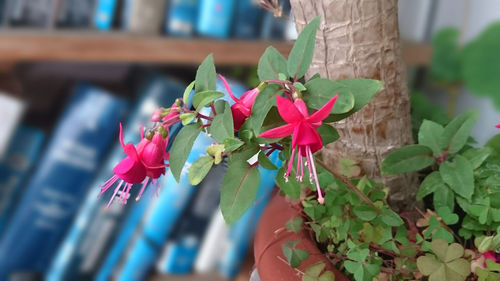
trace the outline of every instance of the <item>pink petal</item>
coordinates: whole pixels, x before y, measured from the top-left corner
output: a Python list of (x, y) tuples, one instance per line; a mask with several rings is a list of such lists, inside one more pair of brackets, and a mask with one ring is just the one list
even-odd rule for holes
[(338, 93), (317, 111), (311, 115), (308, 119), (309, 122), (312, 123), (320, 122), (326, 118), (330, 114), (333, 107), (338, 97)]
[(306, 118), (309, 116), (307, 107), (303, 100), (301, 99), (296, 99), (294, 103), (295, 106), (302, 115), (303, 116)]
[(227, 91), (231, 98), (232, 99), (236, 102), (240, 101), (233, 95), (233, 94), (229, 86), (229, 85), (226, 80), (223, 76), (219, 74), (220, 75), (218, 75), (221, 80), (223, 83)]
[(239, 130), (241, 126), (242, 126), (246, 119), (250, 114), (247, 115), (238, 105), (240, 104), (236, 103), (238, 104), (234, 104), (231, 108), (233, 119), (234, 128), (235, 130)]
[(251, 109), (256, 98), (259, 92), (259, 88), (255, 88), (246, 92), (241, 96), (240, 101), (245, 107)]
[(293, 102), (288, 99), (280, 96), (276, 96), (276, 101), (278, 110), (281, 117), (288, 123), (295, 123), (300, 121), (304, 119), (304, 118), (297, 108), (295, 106)]
[(130, 157), (126, 157), (119, 163), (114, 167), (113, 172), (116, 175), (125, 182), (133, 184), (142, 182), (146, 176), (146, 168), (139, 162), (135, 161)]
[(292, 124), (289, 124), (271, 129), (260, 134), (259, 137), (266, 138), (280, 138), (288, 136), (293, 133), (295, 126)]
[(299, 126), (298, 125), (297, 136), (296, 145), (303, 146), (309, 145), (310, 146), (315, 145), (316, 148), (317, 144), (322, 144), (322, 140), (321, 137), (317, 131), (309, 124), (305, 122), (301, 122)]
[(500, 124), (499, 124), (495, 127), (498, 128), (500, 129)]

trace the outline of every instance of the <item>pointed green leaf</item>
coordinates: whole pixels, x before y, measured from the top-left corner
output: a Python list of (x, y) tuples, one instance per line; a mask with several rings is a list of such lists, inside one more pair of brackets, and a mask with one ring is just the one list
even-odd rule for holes
[(353, 109), (355, 104), (354, 94), (351, 88), (345, 85), (342, 80), (334, 81), (323, 78), (311, 80), (305, 84), (307, 91), (303, 98), (308, 106), (314, 109), (319, 109), (337, 94), (339, 95), (336, 101), (331, 113), (338, 114), (346, 113)]
[(417, 200), (421, 200), (426, 196), (436, 191), (436, 190), (440, 190), (443, 189), (445, 184), (439, 172), (438, 171), (434, 171), (425, 178), (422, 182), (418, 191), (417, 196)]
[(480, 167), (484, 162), (492, 153), (493, 152), (491, 148), (487, 147), (483, 147), (481, 148), (472, 148), (463, 153), (463, 156), (468, 159), (474, 169), (476, 169)]
[(449, 153), (455, 153), (462, 149), (467, 142), (469, 138), (470, 133), (477, 119), (477, 112), (473, 111), (467, 111), (460, 115), (449, 123), (445, 128), (439, 142), (442, 149), (447, 149)]
[(383, 208), (382, 211), (381, 218), (383, 222), (389, 226), (399, 226), (403, 224), (404, 223), (400, 216), (393, 211), (387, 208)]
[(445, 184), (437, 188), (435, 192), (433, 194), (433, 200), (434, 208), (436, 209), (440, 207), (446, 207), (450, 209), (450, 210), (454, 210), (455, 204), (455, 197), (454, 193), (450, 188), (449, 186)]
[(391, 153), (387, 156), (382, 164), (382, 173), (387, 174), (400, 174), (410, 172), (417, 171), (430, 166), (435, 162), (434, 158), (432, 156), (432, 150), (426, 146), (420, 145), (409, 145), (396, 150)]
[(377, 215), (377, 214), (376, 210), (372, 207), (368, 205), (361, 205), (359, 206), (355, 206), (353, 209), (354, 214), (360, 219), (364, 221), (370, 221), (374, 219)]
[(434, 155), (439, 156), (443, 154), (443, 151), (440, 146), (439, 140), (444, 131), (444, 127), (441, 125), (432, 121), (424, 120), (420, 128), (418, 135), (418, 141), (420, 145), (424, 145), (430, 148), (434, 153)]
[(190, 83), (186, 88), (183, 95), (183, 100), (184, 104), (188, 104), (189, 98), (189, 96), (193, 89), (195, 85), (195, 82), (197, 81), (194, 81)]
[(194, 95), (193, 100), (193, 106), (197, 109), (195, 110), (199, 111), (204, 107), (210, 105), (210, 103), (214, 102), (215, 100), (224, 96), (224, 93), (213, 90), (210, 90), (206, 91), (198, 92)]
[(288, 70), (288, 74), (295, 79), (299, 79), (304, 76), (308, 69), (313, 57), (314, 49), (316, 38), (316, 33), (320, 23), (320, 17), (318, 16), (305, 26), (301, 32), (298, 36), (291, 51), (289, 55), (287, 68)]
[(275, 170), (279, 168), (274, 165), (274, 164), (266, 155), (264, 151), (262, 151), (258, 154), (258, 158), (259, 164), (260, 165), (264, 168), (270, 170)]
[(213, 120), (209, 128), (209, 132), (214, 139), (219, 143), (223, 143), (225, 139), (232, 138), (234, 137), (234, 130), (233, 119), (230, 106), (226, 101), (221, 100), (216, 103), (220, 105), (217, 107), (223, 108), (223, 110), (219, 110)]
[(284, 77), (285, 79), (281, 79), (280, 74), (287, 73), (287, 61), (274, 47), (270, 46), (265, 50), (258, 63), (258, 67), (257, 71), (260, 81), (273, 80), (285, 80), (289, 77)]
[(474, 190), (474, 179), (472, 166), (468, 160), (464, 156), (457, 155), (454, 159), (452, 163), (448, 162), (445, 162), (440, 165), (440, 173), (442, 178), (444, 182), (448, 184), (454, 192), (463, 197), (470, 200)]
[(197, 70), (195, 81), (195, 92), (197, 93), (207, 91), (214, 91), (216, 88), (216, 72), (213, 59), (213, 54), (209, 54), (204, 60)]
[(188, 179), (189, 177), (189, 182), (193, 185), (197, 185), (203, 180), (210, 170), (214, 162), (214, 159), (210, 156), (203, 156), (196, 160), (191, 166), (189, 170)]
[(317, 130), (320, 135), (322, 139), (323, 143), (324, 146), (337, 140), (341, 137), (340, 136), (338, 132), (334, 127), (330, 125), (325, 123), (320, 126)]
[(172, 145), (170, 152), (170, 169), (173, 175), (177, 182), (179, 182), (181, 173), (187, 158), (193, 146), (194, 142), (198, 136), (201, 131), (201, 129), (199, 125), (195, 123), (191, 123), (182, 128), (177, 135)]

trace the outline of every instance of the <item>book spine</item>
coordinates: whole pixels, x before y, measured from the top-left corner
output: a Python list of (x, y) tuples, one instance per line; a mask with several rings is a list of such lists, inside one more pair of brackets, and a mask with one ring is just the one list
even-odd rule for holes
[(236, 0), (200, 0), (199, 16), (197, 24), (197, 32), (202, 35), (215, 38), (224, 39), (228, 38), (231, 30), (232, 21)]
[[(230, 229), (228, 242), (228, 246), (218, 265), (218, 269), (222, 276), (228, 279), (234, 279), (240, 270), (248, 251), (248, 248), (252, 240), (262, 213), (270, 199), (272, 191), (275, 185), (275, 178), (278, 170), (267, 170), (259, 166), (260, 175), (261, 173), (260, 184), (257, 198), (254, 204)], [(270, 160), (278, 167), (282, 164), (278, 156), (279, 152), (274, 152), (270, 157)]]
[(170, 2), (170, 6), (168, 9), (168, 15), (165, 21), (165, 29), (166, 33), (176, 36), (185, 37), (189, 37), (193, 35), (196, 22), (198, 18), (198, 0), (174, 0)]
[(116, 132), (116, 127), (126, 106), (124, 101), (111, 95), (104, 91), (86, 84), (79, 84), (76, 88), (73, 96), (53, 134), (45, 152), (27, 187), (27, 191), (22, 201), (18, 206), (8, 228), (0, 241), (0, 280), (6, 280), (9, 274), (20, 270), (44, 273), (47, 269), (64, 234), (68, 228), (80, 204), (82, 196), (86, 193), (87, 187), (95, 172)]
[(131, 8), (130, 13), (130, 18), (128, 28), (128, 30), (135, 33), (148, 34), (158, 34), (161, 30), (161, 26), (164, 21), (164, 17), (166, 8), (166, 0), (158, 0), (138, 1), (136, 0)]
[(11, 143), (7, 153), (0, 165), (0, 238), (24, 190), (24, 179), (28, 177), (28, 173), (32, 168), (40, 152), (44, 139), (44, 135), (40, 130), (23, 126), (16, 130), (13, 139), (16, 140)]
[(245, 39), (255, 39), (259, 36), (260, 28), (260, 24), (263, 10), (258, 6), (258, 2), (255, 0), (240, 0), (237, 4), (237, 8), (236, 12), (234, 33), (235, 37)]
[(184, 213), (181, 220), (177, 223), (175, 232), (165, 248), (163, 256), (157, 266), (158, 271), (167, 274), (173, 274), (178, 275), (187, 274), (191, 271), (201, 243), (202, 238), (211, 217), (219, 205), (221, 184), (227, 168), (227, 162), (225, 161), (220, 164), (214, 166), (197, 188), (199, 190), (190, 205)]
[(101, 31), (111, 30), (114, 19), (115, 11), (117, 4), (117, 0), (98, 0), (95, 11), (94, 18), (94, 27)]
[(61, 3), (57, 19), (57, 26), (63, 27), (80, 28), (89, 28), (95, 7), (95, 0), (65, 0), (61, 2)]
[(0, 160), (4, 155), (8, 147), (12, 137), (15, 132), (18, 125), (20, 121), (25, 108), (25, 104), (20, 100), (11, 97), (1, 92), (0, 93), (0, 112), (2, 112), (2, 117), (0, 120), (0, 128), (2, 128), (0, 131)]
[[(128, 216), (134, 207), (135, 202), (123, 206), (116, 200), (111, 204), (110, 209), (105, 208), (111, 197), (112, 193), (108, 193), (99, 198), (97, 196), (100, 190), (99, 186), (113, 175), (113, 167), (126, 156), (120, 144), (117, 143), (99, 175), (93, 183), (85, 201), (75, 221), (47, 275), (47, 280), (68, 280), (91, 279), (98, 271), (112, 245), (113, 238), (118, 235), (120, 228), (129, 220), (136, 221)], [(171, 80), (163, 78), (157, 75), (152, 75), (141, 91), (141, 97), (134, 111), (129, 118), (125, 127), (124, 139), (128, 142), (138, 143), (140, 139), (140, 129), (142, 124), (148, 124), (155, 108), (173, 104), (177, 98), (183, 94), (183, 86)], [(135, 198), (140, 188), (134, 186), (130, 192), (131, 198)], [(179, 126), (171, 128), (171, 144)], [(150, 198), (145, 196), (142, 202)]]
[(44, 28), (50, 28), (54, 27), (57, 17), (60, 4), (62, 0), (42, 0), (38, 1), (18, 0), (11, 0), (9, 4), (9, 12), (8, 10), (9, 23), (14, 26), (24, 26)]
[(226, 224), (222, 215), (220, 207), (214, 214), (208, 227), (207, 231), (200, 247), (199, 253), (196, 259), (194, 266), (194, 271), (200, 274), (204, 274), (213, 271), (216, 267), (219, 258), (221, 254), (225, 252), (227, 241), (227, 237), (229, 232), (229, 228)]

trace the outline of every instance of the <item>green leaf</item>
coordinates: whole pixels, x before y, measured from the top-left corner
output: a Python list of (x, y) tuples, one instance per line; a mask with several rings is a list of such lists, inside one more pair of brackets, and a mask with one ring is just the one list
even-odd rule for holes
[(461, 62), (460, 51), (458, 43), (460, 32), (457, 28), (444, 28), (435, 33), (432, 39), (432, 45), (433, 49), (431, 67), (431, 73), (435, 79), (449, 83), (458, 82), (461, 78)]
[(353, 211), (356, 216), (360, 219), (364, 221), (370, 221), (374, 219), (377, 215), (377, 214), (376, 210), (372, 207), (367, 205), (361, 205), (353, 208)]
[(258, 63), (258, 67), (257, 71), (260, 81), (273, 80), (285, 80), (289, 77), (285, 77), (282, 79), (279, 74), (287, 73), (287, 61), (274, 47), (270, 46), (265, 50)]
[(190, 123), (194, 119), (196, 115), (193, 113), (182, 113), (184, 114), (180, 114), (179, 117), (181, 120), (182, 125), (185, 126)]
[(224, 152), (228, 153), (232, 152), (241, 147), (244, 143), (240, 140), (236, 138), (226, 138), (223, 142), (224, 148), (225, 146)]
[(467, 111), (460, 115), (449, 123), (445, 128), (439, 142), (441, 147), (442, 148), (446, 148), (450, 154), (458, 152), (467, 142), (471, 131), (477, 118), (477, 112), (473, 111)]
[(325, 264), (322, 262), (321, 262), (311, 265), (306, 269), (305, 274), (306, 275), (310, 277), (319, 277), (319, 276), (325, 267)]
[(351, 248), (347, 254), (347, 257), (352, 260), (359, 262), (365, 262), (369, 254), (369, 249), (365, 249), (353, 248), (352, 249)]
[(203, 156), (196, 160), (191, 166), (189, 170), (188, 179), (189, 177), (189, 182), (193, 185), (197, 185), (203, 180), (210, 170), (214, 162), (214, 161), (213, 157), (209, 156)]
[(450, 209), (450, 210), (454, 210), (455, 204), (455, 196), (453, 192), (448, 186), (449, 185), (444, 185), (439, 188), (433, 193), (433, 200), (434, 208), (437, 209), (440, 207), (446, 207)]
[(213, 54), (209, 54), (204, 60), (200, 66), (198, 67), (195, 79), (195, 92), (198, 93), (206, 91), (214, 91), (216, 88), (216, 72), (213, 59)]
[(390, 209), (384, 208), (382, 210), (381, 218), (383, 222), (389, 226), (399, 226), (403, 224), (404, 223), (400, 216)]
[(439, 140), (444, 131), (444, 127), (441, 125), (432, 121), (424, 120), (420, 128), (418, 135), (418, 142), (420, 145), (424, 145), (428, 147), (433, 151), (434, 155), (439, 156), (443, 154), (443, 150), (442, 150), (440, 145)]
[(274, 164), (266, 155), (264, 151), (261, 151), (258, 155), (258, 160), (260, 165), (264, 168), (270, 170), (275, 170), (279, 168), (274, 165)]
[(224, 145), (216, 144), (211, 144), (206, 150), (208, 154), (214, 157), (214, 164), (217, 165), (222, 161), (222, 154), (224, 150)]
[(196, 123), (192, 123), (183, 127), (179, 132), (173, 142), (170, 152), (170, 169), (173, 175), (177, 182), (179, 182), (181, 173), (187, 158), (193, 146), (193, 144), (196, 139), (201, 131), (200, 126)]
[(463, 197), (470, 200), (472, 195), (474, 191), (474, 181), (472, 165), (470, 163), (465, 157), (458, 155), (454, 158), (453, 163), (445, 162), (440, 165), (440, 173), (442, 178), (444, 182), (448, 184), (454, 192)]
[(302, 229), (303, 221), (302, 217), (296, 217), (292, 218), (286, 223), (285, 228), (289, 231), (293, 232), (294, 233), (298, 233), (303, 230)]
[(308, 258), (309, 258), (309, 253), (305, 250), (298, 249), (294, 248), (295, 246), (290, 247), (290, 244), (284, 243), (282, 245), (282, 251), (288, 262), (292, 268), (296, 268), (296, 267), (300, 266), (300, 264)]
[(316, 38), (316, 33), (319, 26), (320, 21), (320, 17), (318, 16), (305, 26), (297, 38), (291, 51), (289, 55), (287, 67), (288, 73), (294, 80), (299, 79), (304, 76), (308, 69), (313, 57)]
[(465, 84), (472, 92), (479, 95), (488, 96), (493, 99), (494, 104), (500, 109), (500, 79), (498, 79), (500, 72), (500, 56), (497, 55), (500, 48), (500, 38), (498, 35), (500, 32), (500, 22), (495, 22), (483, 31), (476, 39), (465, 46), (463, 51), (462, 60), (462, 73)]
[(322, 124), (317, 130), (320, 135), (322, 139), (323, 143), (324, 146), (337, 140), (340, 138), (338, 131), (332, 126), (328, 124)]
[(308, 81), (305, 85), (307, 92), (303, 98), (308, 106), (314, 109), (319, 109), (337, 94), (339, 95), (336, 101), (331, 113), (338, 114), (346, 113), (353, 109), (355, 103), (354, 94), (351, 88), (345, 85), (342, 80), (336, 81), (332, 81), (323, 77)]
[(195, 85), (195, 82), (197, 81), (194, 81), (190, 83), (186, 88), (183, 95), (183, 100), (184, 104), (188, 104), (189, 98), (189, 96), (193, 89)]
[(387, 156), (383, 162), (381, 167), (382, 173), (387, 174), (400, 174), (410, 172), (417, 171), (430, 166), (435, 162), (434, 158), (432, 156), (432, 150), (426, 146), (420, 145), (409, 145), (394, 151)]
[(213, 90), (210, 90), (206, 91), (198, 92), (194, 95), (193, 100), (193, 106), (197, 109), (195, 110), (200, 111), (203, 107), (207, 106), (215, 100), (224, 96), (224, 93)]
[[(382, 89), (383, 82), (377, 80), (357, 78), (355, 79), (350, 79), (338, 80), (334, 82), (341, 84), (344, 88), (349, 90), (354, 96), (354, 106), (349, 112), (341, 114), (334, 114), (324, 120), (328, 122), (333, 122), (338, 121), (344, 119), (360, 110), (372, 100), (375, 95)], [(306, 87), (307, 89), (307, 82)]]
[(432, 274), (438, 270), (442, 265), (442, 263), (435, 259), (435, 258), (427, 256), (421, 256), (417, 258), (417, 264), (419, 271), (423, 274), (427, 276)]
[(446, 187), (444, 182), (439, 172), (438, 171), (434, 171), (425, 178), (422, 182), (418, 191), (417, 196), (417, 200), (421, 200), (426, 196), (436, 191), (436, 190), (440, 190)]
[(224, 108), (224, 111), (219, 110), (213, 120), (209, 128), (209, 132), (215, 140), (219, 143), (223, 143), (225, 139), (232, 138), (234, 137), (234, 130), (233, 119), (231, 111), (231, 107), (229, 105), (226, 101), (221, 100), (216, 103), (220, 105), (217, 107)]
[(466, 151), (463, 155), (466, 159), (468, 159), (474, 169), (476, 169), (480, 167), (484, 162), (492, 153), (493, 152), (491, 148), (487, 147), (482, 147), (484, 148), (472, 148)]
[(288, 196), (294, 199), (298, 199), (300, 197), (301, 189), (300, 183), (296, 180), (294, 176), (290, 176), (287, 182), (284, 178), (284, 174), (286, 170), (286, 166), (282, 166), (279, 170), (275, 179), (276, 183), (280, 188), (281, 192), (282, 191)]
[(447, 207), (443, 207), (445, 206), (441, 207), (438, 207), (436, 210), (438, 215), (442, 218), (443, 222), (447, 225), (451, 225), (456, 224), (459, 220), (459, 219), (458, 215), (454, 213)]
[(224, 218), (227, 224), (231, 225), (233, 223), (243, 215), (247, 209), (251, 206), (255, 199), (257, 194), (260, 178), (260, 174), (256, 166), (250, 166), (246, 160), (241, 159), (231, 161), (222, 182), (221, 197), (220, 207)]
[(304, 85), (300, 82), (294, 82), (293, 84), (296, 89), (301, 92), (305, 91), (307, 90)]
[(361, 170), (360, 166), (357, 165), (352, 159), (344, 157), (340, 159), (339, 164), (339, 169), (342, 175), (343, 175), (349, 178), (358, 176), (360, 174)]
[(497, 135), (493, 137), (489, 140), (488, 141), (485, 146), (490, 148), (493, 150), (493, 154), (498, 155), (500, 155), (500, 134), (497, 134)]

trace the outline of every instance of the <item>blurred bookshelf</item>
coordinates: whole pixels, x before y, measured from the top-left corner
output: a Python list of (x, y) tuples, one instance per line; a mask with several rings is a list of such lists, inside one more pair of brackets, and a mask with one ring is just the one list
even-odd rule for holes
[[(182, 38), (140, 35), (125, 32), (65, 31), (16, 30), (0, 30), (0, 64), (31, 61), (61, 61), (84, 62), (119, 62), (198, 65), (209, 53), (213, 53), (218, 65), (257, 65), (260, 56), (268, 46), (272, 45), (286, 57), (294, 42), (253, 40), (222, 40), (199, 38)], [(405, 42), (403, 46), (403, 58), (407, 65), (429, 65), (432, 51), (429, 45), (417, 43)]]

